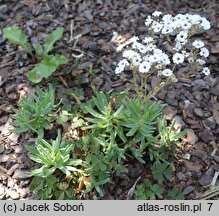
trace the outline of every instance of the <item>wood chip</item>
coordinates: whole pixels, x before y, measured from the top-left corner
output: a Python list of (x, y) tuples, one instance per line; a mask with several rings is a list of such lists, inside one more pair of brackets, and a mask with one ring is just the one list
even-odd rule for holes
[(10, 177), (14, 172), (20, 165), (21, 164), (16, 164), (12, 166), (7, 172), (7, 173)]

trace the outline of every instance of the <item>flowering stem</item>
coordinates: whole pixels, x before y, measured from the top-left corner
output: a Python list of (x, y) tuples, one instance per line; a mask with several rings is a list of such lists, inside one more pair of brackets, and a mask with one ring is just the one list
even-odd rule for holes
[(143, 76), (139, 76), (141, 77), (141, 88), (140, 88), (143, 93), (144, 83), (144, 77)]
[(132, 72), (133, 74), (133, 78), (132, 82), (134, 86), (134, 89), (137, 94), (137, 97), (140, 98), (141, 98), (141, 92), (139, 90), (139, 86), (137, 84), (136, 76), (137, 72), (137, 68), (133, 68)]
[(144, 80), (145, 89), (144, 93), (144, 97), (148, 96), (147, 95), (147, 81), (148, 75), (144, 76), (145, 79)]
[(176, 64), (174, 64), (172, 69), (173, 73), (176, 67)]

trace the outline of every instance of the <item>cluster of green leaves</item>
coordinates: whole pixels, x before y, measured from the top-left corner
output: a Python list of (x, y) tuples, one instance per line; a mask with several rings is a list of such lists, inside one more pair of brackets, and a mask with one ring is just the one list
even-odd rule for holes
[[(137, 200), (148, 200), (163, 199), (163, 198), (165, 191), (161, 185), (159, 184), (153, 184), (149, 179), (145, 179), (141, 184), (137, 185), (135, 190), (134, 193), (134, 198)], [(173, 188), (168, 192), (167, 197), (168, 198), (172, 200), (183, 200), (184, 198), (183, 194), (182, 194), (175, 188)]]
[[(166, 164), (159, 161), (165, 161), (166, 158), (165, 149), (168, 149), (173, 142), (180, 138), (184, 134), (181, 134), (173, 139), (172, 136), (166, 135), (164, 130), (162, 135), (154, 136), (157, 132), (157, 128), (160, 123), (159, 116), (160, 118), (163, 107), (159, 102), (153, 102), (149, 100), (145, 102), (139, 99), (132, 99), (123, 95), (123, 100), (119, 100), (115, 97), (110, 97), (103, 93), (97, 93), (93, 98), (85, 104), (80, 105), (84, 115), (84, 121), (81, 121), (80, 128), (82, 125), (87, 134), (77, 143), (78, 148), (84, 151), (85, 160), (90, 166), (86, 171), (91, 177), (91, 189), (95, 188), (101, 196), (104, 194), (103, 185), (112, 181), (112, 177), (115, 175), (119, 175), (123, 172), (128, 172), (127, 168), (125, 165), (127, 160), (132, 159), (136, 159), (145, 164), (145, 158), (149, 153), (151, 161), (157, 161), (158, 163), (154, 166), (152, 168), (155, 177), (160, 182), (163, 176), (159, 176), (160, 172), (164, 173), (165, 177), (170, 179), (171, 177), (168, 168), (163, 165)], [(160, 144), (164, 136), (167, 136), (166, 140), (167, 144), (162, 146), (162, 151)], [(84, 126), (85, 122), (89, 122), (89, 125)], [(164, 129), (170, 132), (170, 131), (168, 127)]]
[(154, 179), (156, 179), (160, 185), (161, 184), (162, 184), (165, 179), (169, 180), (170, 181), (171, 181), (173, 177), (172, 175), (172, 171), (171, 167), (170, 167), (168, 162), (164, 161), (166, 162), (155, 161), (152, 167), (151, 168)]
[(126, 137), (123, 133), (121, 126), (123, 115), (122, 113), (123, 109), (122, 105), (114, 111), (112, 106), (113, 106), (108, 96), (103, 93), (96, 93), (96, 96), (91, 99), (87, 104), (81, 106), (85, 113), (84, 121), (91, 123), (89, 125), (83, 127), (86, 131), (87, 135), (80, 140), (77, 145), (81, 149), (86, 153), (85, 161), (91, 165), (86, 171), (91, 177), (91, 185), (90, 189), (91, 191), (94, 187), (102, 197), (104, 193), (102, 186), (103, 185), (111, 181), (112, 172), (115, 172), (117, 174), (127, 171), (126, 167), (122, 165), (122, 160), (125, 159), (125, 149), (121, 148), (120, 147), (116, 139), (117, 137), (124, 142), (126, 141)]
[(30, 71), (28, 73), (28, 79), (34, 83), (38, 83), (41, 82), (43, 78), (46, 78), (52, 75), (52, 73), (56, 71), (59, 66), (63, 64), (66, 64), (68, 60), (66, 56), (57, 54), (53, 55), (48, 53), (52, 51), (52, 50), (56, 41), (57, 41), (62, 37), (64, 30), (62, 27), (60, 27), (56, 29), (52, 32), (46, 36), (44, 45), (38, 44), (36, 45), (35, 50), (36, 56), (34, 56), (33, 48), (32, 47), (29, 43), (26, 35), (17, 27), (7, 27), (3, 29), (3, 37), (8, 40), (12, 43), (21, 46), (24, 50), (25, 48), (26, 52), (30, 54), (33, 59), (37, 58), (37, 63), (34, 68)]
[[(36, 162), (36, 166), (30, 173), (33, 179), (30, 185), (30, 190), (35, 192), (37, 199), (77, 199), (75, 186), (81, 189), (78, 191), (84, 191), (80, 187), (86, 186), (85, 192), (96, 190), (100, 196), (104, 196), (104, 184), (113, 182), (113, 176), (118, 176), (122, 173), (128, 172), (127, 165), (127, 161), (136, 159), (143, 164), (150, 159), (151, 163), (152, 181), (147, 179), (142, 183), (137, 186), (134, 194), (136, 199), (163, 199), (165, 191), (164, 186), (165, 181), (171, 181), (173, 177), (170, 165), (167, 161), (169, 154), (174, 152), (175, 146), (180, 138), (186, 133), (186, 131), (178, 132), (174, 130), (175, 121), (169, 127), (165, 118), (161, 118), (162, 110), (164, 106), (147, 98), (151, 95), (143, 96), (142, 92), (138, 91), (138, 85), (136, 90), (138, 97), (134, 99), (125, 94), (110, 96), (106, 94), (96, 92), (95, 87), (91, 81), (91, 86), (95, 94), (89, 102), (83, 103), (78, 99), (73, 111), (69, 102), (63, 104), (63, 109), (60, 111), (55, 103), (55, 89), (50, 85), (48, 90), (37, 90), (36, 93), (31, 95), (19, 103), (19, 109), (15, 111), (14, 119), (14, 131), (20, 133), (30, 131), (37, 133), (36, 147), (26, 146), (32, 160)], [(22, 47), (31, 58), (35, 66), (32, 70), (28, 72), (28, 79), (34, 83), (38, 83), (50, 76), (57, 70), (60, 65), (66, 64), (68, 60), (66, 56), (58, 54), (52, 54), (51, 52), (54, 48), (54, 44), (63, 36), (64, 28), (57, 28), (45, 37), (45, 43), (34, 46), (29, 43), (26, 35), (17, 27), (7, 27), (3, 29), (3, 37), (12, 43)], [(62, 124), (71, 120), (71, 131), (78, 130), (82, 131), (83, 135), (79, 136), (77, 140), (71, 141), (62, 141), (60, 131), (56, 139), (48, 143), (44, 138), (44, 130), (51, 129), (52, 124)], [(183, 199), (182, 195), (176, 189), (172, 189), (167, 195), (170, 199)], [(63, 73), (68, 74), (78, 65), (76, 61), (75, 64), (66, 69)], [(91, 67), (87, 71), (92, 81), (95, 76)], [(74, 92), (80, 96), (83, 93), (74, 88)], [(81, 75), (78, 79), (79, 84), (84, 83)], [(68, 92), (72, 97), (72, 89)], [(157, 181), (157, 185), (151, 182)]]
[[(97, 92), (90, 100), (85, 103), (77, 104), (77, 111), (73, 114), (67, 105), (58, 114), (53, 112), (55, 90), (50, 86), (48, 90), (44, 91), (40, 90), (35, 94), (23, 100), (19, 105), (22, 108), (16, 111), (14, 124), (16, 132), (25, 132), (29, 130), (35, 131), (38, 135), (36, 147), (25, 146), (31, 155), (31, 159), (36, 162), (36, 167), (30, 174), (34, 177), (30, 187), (32, 191), (36, 191), (36, 199), (53, 199), (51, 198), (66, 199), (75, 198), (75, 192), (73, 189), (79, 182), (82, 176), (88, 177), (90, 183), (81, 183), (86, 186), (85, 193), (95, 190), (102, 196), (104, 195), (104, 184), (113, 182), (113, 177), (118, 176), (122, 173), (128, 172), (127, 165), (127, 161), (136, 159), (143, 164), (148, 160), (148, 155), (152, 165), (151, 168), (154, 180), (159, 183), (154, 185), (148, 183), (146, 188), (150, 188), (150, 192), (145, 193), (146, 198), (162, 198), (163, 191), (161, 189), (165, 180), (172, 180), (171, 168), (166, 161), (167, 157), (166, 150), (170, 149), (184, 133), (177, 134), (173, 130), (174, 123), (168, 126), (166, 120), (160, 120), (163, 107), (159, 102), (143, 101), (139, 99), (129, 98), (126, 94), (118, 96), (110, 96), (106, 94)], [(61, 136), (59, 133), (56, 140), (49, 143), (43, 139), (43, 130), (50, 128), (51, 123), (60, 124), (67, 121), (71, 121), (71, 130), (81, 130), (83, 135), (76, 140), (65, 142), (61, 140)], [(171, 193), (173, 197), (175, 193)]]
[(81, 159), (77, 159), (71, 158), (71, 154), (73, 150), (73, 144), (61, 141), (61, 135), (59, 131), (57, 138), (49, 143), (45, 140), (41, 138), (37, 138), (37, 144), (34, 148), (26, 144), (25, 147), (30, 154), (31, 159), (37, 163), (35, 169), (30, 172), (29, 175), (34, 177), (30, 185), (30, 190), (36, 192), (36, 199), (75, 199), (75, 193), (74, 188), (72, 188), (70, 182), (84, 174), (84, 171), (83, 171), (85, 164)]
[(147, 199), (145, 200), (163, 199), (163, 195), (165, 194), (167, 198), (174, 200), (174, 199), (179, 200), (185, 199), (184, 198), (184, 196), (178, 190), (174, 188), (166, 193), (164, 183), (166, 181), (172, 181), (173, 178), (172, 171), (170, 164), (166, 161), (163, 161), (155, 160), (152, 166), (151, 167), (152, 174), (154, 181), (157, 181), (157, 184), (152, 184), (152, 183), (149, 179), (145, 179), (142, 183), (136, 186), (134, 193), (134, 198), (136, 199), (143, 200)]
[(127, 103), (125, 109), (126, 109), (125, 114), (125, 120), (123, 125), (129, 130), (126, 134), (127, 137), (130, 137), (130, 141), (128, 142), (128, 146), (129, 146), (132, 153), (135, 157), (137, 159), (142, 163), (146, 162), (142, 159), (144, 155), (146, 149), (150, 148), (152, 153), (156, 152), (155, 146), (154, 145), (157, 141), (156, 137), (154, 135), (156, 128), (157, 121), (161, 114), (163, 107), (159, 102), (153, 102), (149, 100), (145, 101), (147, 102), (141, 102), (143, 101), (138, 98), (136, 99), (127, 99)]
[(18, 104), (19, 108), (15, 112), (14, 117), (13, 115), (14, 120), (12, 124), (15, 128), (14, 131), (18, 133), (21, 133), (26, 132), (31, 130), (32, 131), (37, 133), (39, 137), (43, 137), (44, 135), (44, 129), (50, 129), (51, 127), (51, 123), (54, 121), (55, 117), (55, 113), (53, 112), (55, 100), (55, 92), (54, 88), (50, 85), (48, 89), (44, 90), (39, 89), (28, 97), (24, 99)]
[(174, 126), (176, 122), (175, 119), (168, 128), (166, 118), (163, 118), (158, 120), (158, 137), (160, 140), (160, 147), (166, 147), (171, 146), (174, 142), (176, 145), (178, 141), (182, 136), (186, 135), (187, 131), (186, 130), (176, 133), (175, 129), (174, 131)]
[(163, 198), (163, 194), (164, 190), (163, 187), (158, 184), (152, 184), (150, 180), (149, 179), (145, 179), (141, 184), (137, 185), (135, 190), (134, 193), (134, 198), (138, 200), (153, 200), (157, 198), (161, 199)]

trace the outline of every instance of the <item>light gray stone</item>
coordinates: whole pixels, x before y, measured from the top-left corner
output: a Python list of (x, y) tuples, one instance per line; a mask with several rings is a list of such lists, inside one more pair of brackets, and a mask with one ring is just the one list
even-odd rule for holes
[(27, 170), (23, 170), (17, 169), (14, 173), (13, 178), (18, 179), (25, 179), (29, 178), (27, 173), (28, 171)]

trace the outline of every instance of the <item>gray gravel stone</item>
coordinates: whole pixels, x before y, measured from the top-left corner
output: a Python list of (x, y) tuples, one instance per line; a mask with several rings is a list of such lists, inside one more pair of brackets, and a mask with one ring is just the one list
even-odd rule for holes
[(208, 175), (203, 175), (198, 181), (200, 185), (205, 186), (209, 185), (210, 184), (212, 180), (212, 176)]
[(10, 159), (9, 155), (2, 155), (0, 158), (0, 163), (6, 163), (4, 162), (8, 161), (9, 157)]
[(186, 125), (184, 121), (183, 121), (181, 116), (177, 115), (175, 115), (172, 121), (176, 121), (176, 122), (174, 126), (175, 129), (181, 128), (179, 129), (184, 129)]
[(187, 138), (189, 143), (191, 144), (195, 144), (198, 140), (199, 139), (197, 135), (196, 135), (192, 129), (187, 129)]
[(201, 108), (195, 108), (194, 110), (194, 114), (197, 116), (202, 117), (204, 116), (204, 114)]
[(13, 188), (15, 184), (14, 179), (13, 180), (10, 176), (8, 179), (7, 186), (9, 188)]
[(194, 189), (194, 187), (190, 185), (191, 186), (187, 186), (182, 192), (182, 194), (187, 195), (193, 191)]
[(0, 200), (4, 198), (3, 197), (5, 196), (5, 189), (3, 185), (1, 183), (0, 185)]
[(29, 178), (27, 173), (28, 171), (27, 170), (23, 170), (17, 169), (14, 173), (13, 178), (20, 179), (25, 179)]
[(192, 83), (192, 85), (196, 87), (198, 89), (196, 90), (209, 89), (209, 87), (207, 83), (207, 82), (202, 79), (196, 79), (198, 80), (194, 80)]
[(0, 154), (3, 153), (5, 148), (4, 149), (4, 144), (2, 142), (0, 145)]
[(16, 200), (17, 198), (18, 200), (20, 196), (18, 192), (14, 190), (8, 190), (7, 193), (8, 196), (12, 198), (10, 199)]

